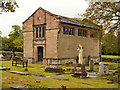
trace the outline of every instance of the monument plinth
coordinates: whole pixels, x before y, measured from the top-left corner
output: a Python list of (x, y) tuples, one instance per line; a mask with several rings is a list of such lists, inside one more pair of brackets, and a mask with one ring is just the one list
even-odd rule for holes
[(85, 65), (84, 64), (82, 55), (83, 49), (82, 45), (79, 44), (78, 48), (77, 49), (78, 53), (79, 52), (78, 58), (79, 56), (79, 60), (77, 66), (74, 67), (74, 72), (75, 70), (74, 75), (71, 76), (75, 77), (84, 78), (88, 75), (87, 74), (85, 71)]

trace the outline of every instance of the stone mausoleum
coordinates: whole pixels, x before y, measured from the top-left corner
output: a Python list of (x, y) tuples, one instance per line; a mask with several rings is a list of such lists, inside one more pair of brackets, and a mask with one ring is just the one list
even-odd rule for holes
[(76, 63), (76, 58), (78, 55), (78, 53), (77, 48), (80, 43), (83, 47), (83, 58), (86, 62), (87, 61), (89, 56), (95, 61), (100, 59), (100, 42), (98, 38), (100, 30), (100, 27), (97, 25), (91, 22), (86, 19), (82, 20), (82, 21), (74, 19), (75, 18), (70, 18), (54, 14), (40, 7), (30, 16), (23, 22), (23, 27), (24, 45), (24, 57), (29, 58), (30, 58), (30, 61), (35, 63), (50, 64), (63, 64), (67, 62), (71, 62)]

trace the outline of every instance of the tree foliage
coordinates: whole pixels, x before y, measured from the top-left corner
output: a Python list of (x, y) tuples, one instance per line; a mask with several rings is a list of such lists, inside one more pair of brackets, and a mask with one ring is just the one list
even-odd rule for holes
[(6, 37), (2, 37), (2, 50), (9, 51), (12, 49), (8, 47), (11, 46), (9, 44), (10, 42), (8, 38)]
[(112, 33), (107, 33), (103, 36), (102, 41), (102, 54), (109, 55), (118, 55), (118, 37), (114, 35), (116, 34)]
[[(120, 27), (120, 1), (118, 0), (92, 0), (90, 1), (89, 2), (89, 7), (87, 8), (85, 13), (81, 15), (82, 17), (91, 21), (94, 23), (99, 24), (97, 25), (103, 26), (102, 43), (102, 53), (105, 54), (120, 54), (120, 44), (119, 46), (120, 41), (119, 43), (120, 33), (119, 29)], [(105, 1), (107, 2), (104, 2)]]
[(0, 0), (0, 12), (15, 12), (15, 9), (19, 7), (16, 1), (14, 0)]
[(13, 25), (12, 27), (13, 31), (11, 31), (9, 35), (8, 34), (9, 38), (5, 37), (2, 38), (2, 49), (8, 51), (6, 50), (11, 51), (14, 49), (16, 50), (14, 51), (23, 51), (23, 37), (21, 27), (17, 25)]
[[(88, 8), (87, 10), (86, 8), (86, 12), (81, 16), (84, 18), (88, 18), (86, 19), (90, 20), (99, 25), (102, 25), (104, 28), (103, 29), (108, 31), (111, 32), (119, 30), (120, 26), (120, 0), (119, 2), (115, 2), (115, 1), (119, 1), (118, 0), (114, 0), (114, 2), (97, 2), (95, 1), (91, 2), (90, 3), (90, 4)], [(101, 1), (102, 0), (97, 0), (97, 1)], [(107, 0), (109, 1), (111, 0)]]

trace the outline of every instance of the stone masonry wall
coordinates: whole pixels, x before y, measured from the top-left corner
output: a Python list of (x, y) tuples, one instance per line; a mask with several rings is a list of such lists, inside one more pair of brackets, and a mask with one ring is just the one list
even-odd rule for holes
[[(38, 58), (38, 54), (37, 47), (41, 47), (39, 46), (43, 47), (43, 58), (57, 58), (57, 37), (59, 29), (58, 30), (59, 20), (55, 17), (51, 15), (51, 14), (47, 12), (45, 14), (45, 11), (41, 9), (38, 9), (37, 11), (33, 13), (33, 15), (29, 18), (28, 19), (23, 25), (24, 39), (24, 56), (27, 57), (34, 57), (34, 61), (37, 62)], [(45, 28), (45, 37), (43, 38), (37, 38), (35, 37), (36, 35), (35, 36), (36, 32), (36, 27), (41, 27), (39, 26), (44, 26)], [(33, 21), (34, 23), (34, 32), (29, 32), (32, 31), (33, 31)], [(34, 33), (34, 38), (33, 36)], [(34, 45), (33, 43), (34, 40)], [(25, 31), (27, 32), (24, 32)], [(32, 46), (33, 45), (35, 46)]]
[(24, 23), (23, 24), (23, 30), (24, 44), (24, 57), (31, 58), (33, 58), (33, 26), (32, 28), (33, 22), (33, 17), (32, 16)]
[[(83, 47), (83, 57), (89, 57), (87, 56), (95, 57), (99, 57), (99, 41), (96, 39), (88, 37), (84, 37), (78, 36), (78, 28), (80, 28), (80, 27), (69, 25), (65, 25), (61, 24), (61, 29), (59, 33), (58, 40), (58, 58), (74, 58), (79, 55), (78, 54), (77, 48), (80, 43)], [(63, 32), (63, 26), (70, 27), (74, 28), (75, 30), (75, 35), (64, 35)]]
[(46, 13), (46, 14), (46, 58), (57, 58), (57, 37), (59, 29), (58, 27), (59, 23), (59, 21), (60, 20), (56, 19), (56, 17), (50, 15), (52, 14)]

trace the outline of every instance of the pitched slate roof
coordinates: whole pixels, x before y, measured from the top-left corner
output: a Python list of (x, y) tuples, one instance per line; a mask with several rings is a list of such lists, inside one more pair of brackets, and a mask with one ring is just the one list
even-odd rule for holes
[[(44, 12), (49, 13), (51, 16), (55, 16), (57, 18), (60, 19), (60, 20), (62, 23), (68, 23), (69, 24), (77, 25), (77, 26), (84, 26), (85, 27), (93, 28), (93, 27), (95, 28), (94, 26), (97, 26), (96, 29), (100, 29), (98, 28), (99, 26), (93, 23), (90, 25), (87, 22), (91, 22), (86, 19), (83, 19), (81, 22), (80, 20), (77, 20), (73, 18), (69, 18), (69, 17), (61, 16), (61, 15), (56, 15), (56, 14), (54, 14), (42, 8), (42, 7), (40, 7), (30, 17), (28, 17), (28, 19), (27, 19), (23, 23), (25, 23), (26, 21), (40, 9), (40, 10), (43, 10)], [(86, 22), (87, 21), (87, 22)]]

